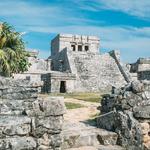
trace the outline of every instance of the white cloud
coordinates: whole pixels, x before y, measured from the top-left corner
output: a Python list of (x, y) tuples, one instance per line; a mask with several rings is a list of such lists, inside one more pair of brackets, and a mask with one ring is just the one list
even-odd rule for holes
[(96, 3), (93, 5), (87, 6), (86, 3), (86, 1), (84, 0), (82, 4), (79, 6), (83, 9), (85, 9), (93, 11), (97, 11), (105, 9), (107, 10), (111, 10), (118, 11), (126, 13), (130, 15), (136, 16), (144, 19), (149, 19), (150, 17), (150, 0), (89, 0), (91, 1), (91, 5), (92, 3)]
[(39, 5), (36, 3), (32, 3), (28, 1), (17, 0), (9, 1), (11, 0), (6, 0), (1, 2), (0, 3), (0, 7), (1, 13), (0, 11), (0, 16), (4, 18), (8, 18), (8, 22), (9, 22), (17, 27), (22, 28), (20, 29), (25, 28), (29, 26), (47, 26), (45, 25), (52, 26), (58, 26), (62, 25), (74, 24), (78, 25), (79, 24), (95, 23), (97, 22), (90, 19), (79, 16), (77, 16), (73, 13), (70, 12), (71, 10), (65, 6), (64, 7), (55, 5), (47, 5), (47, 6), (43, 4), (44, 5)]
[[(30, 32), (57, 33), (69, 33), (76, 34), (95, 35), (100, 36), (101, 40), (101, 46), (103, 50), (107, 48), (107, 51), (114, 49), (120, 49), (125, 59), (123, 60), (134, 60), (138, 57), (143, 56), (150, 56), (150, 49), (149, 51), (150, 43), (150, 27), (143, 27), (139, 28), (131, 27), (125, 26), (127, 27), (109, 26), (95, 26), (90, 24), (95, 24), (99, 23), (103, 24), (103, 22), (95, 21), (86, 18), (81, 15), (83, 14), (77, 16), (75, 13), (70, 13), (70, 10), (65, 7), (63, 8), (59, 6), (55, 5), (55, 6), (50, 5), (42, 7), (39, 5), (27, 2), (27, 1), (16, 0), (10, 1), (11, 0), (0, 1), (0, 16), (7, 17), (10, 22), (18, 27), (23, 31)], [(150, 18), (150, 0), (89, 0), (91, 3), (87, 6), (85, 2), (88, 0), (75, 0), (75, 5), (81, 9), (87, 9), (91, 11), (96, 11), (100, 10), (107, 9), (124, 12), (128, 14), (140, 17), (145, 19)], [(43, 51), (43, 57), (46, 53), (46, 51)]]

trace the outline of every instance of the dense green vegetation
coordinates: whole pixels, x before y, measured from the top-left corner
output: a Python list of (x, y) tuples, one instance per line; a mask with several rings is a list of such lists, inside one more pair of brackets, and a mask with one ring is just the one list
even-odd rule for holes
[(28, 59), (27, 59), (29, 55), (25, 50), (25, 45), (21, 37), (21, 33), (15, 31), (15, 29), (7, 23), (5, 21), (4, 23), (0, 23), (0, 74), (4, 76), (10, 76), (14, 73), (17, 73), (27, 71), (28, 67), (30, 64), (28, 63)]

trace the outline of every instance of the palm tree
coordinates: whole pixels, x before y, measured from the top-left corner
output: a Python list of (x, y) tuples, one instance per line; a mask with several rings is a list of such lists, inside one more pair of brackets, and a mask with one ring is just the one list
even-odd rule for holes
[(14, 28), (5, 22), (1, 24), (0, 25), (0, 74), (6, 76), (11, 76), (13, 72), (14, 73), (17, 73), (27, 71), (29, 65), (30, 65), (28, 61), (29, 53), (25, 51), (25, 45), (23, 41), (22, 40), (21, 35), (18, 31), (17, 33)]

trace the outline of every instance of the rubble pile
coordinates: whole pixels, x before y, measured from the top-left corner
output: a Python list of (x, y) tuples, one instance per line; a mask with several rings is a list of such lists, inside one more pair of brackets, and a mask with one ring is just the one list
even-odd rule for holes
[(101, 114), (102, 115), (97, 118), (97, 123), (98, 127), (106, 129), (110, 131), (116, 132), (118, 134), (118, 138), (117, 143), (122, 146), (128, 149), (133, 150), (149, 150), (150, 148), (150, 84), (148, 83), (142, 83), (139, 81), (134, 81), (123, 87), (119, 89), (113, 88), (112, 89), (112, 94), (108, 94), (104, 96), (102, 101), (101, 104)]

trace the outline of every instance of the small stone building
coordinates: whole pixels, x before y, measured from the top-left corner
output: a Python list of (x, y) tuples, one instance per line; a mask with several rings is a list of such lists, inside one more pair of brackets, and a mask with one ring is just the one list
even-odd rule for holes
[(18, 78), (22, 76), (31, 80), (39, 80), (43, 82), (42, 92), (69, 92), (67, 93), (76, 92), (94, 92), (107, 91), (111, 90), (112, 86), (116, 87), (120, 87), (129, 82), (129, 71), (124, 67), (120, 61), (120, 56), (118, 51), (111, 51), (110, 53), (100, 54), (100, 40), (98, 37), (94, 36), (73, 35), (69, 34), (58, 34), (51, 42), (51, 56), (46, 60), (39, 59), (33, 55), (29, 60), (32, 64), (27, 73), (19, 75), (14, 76)]

